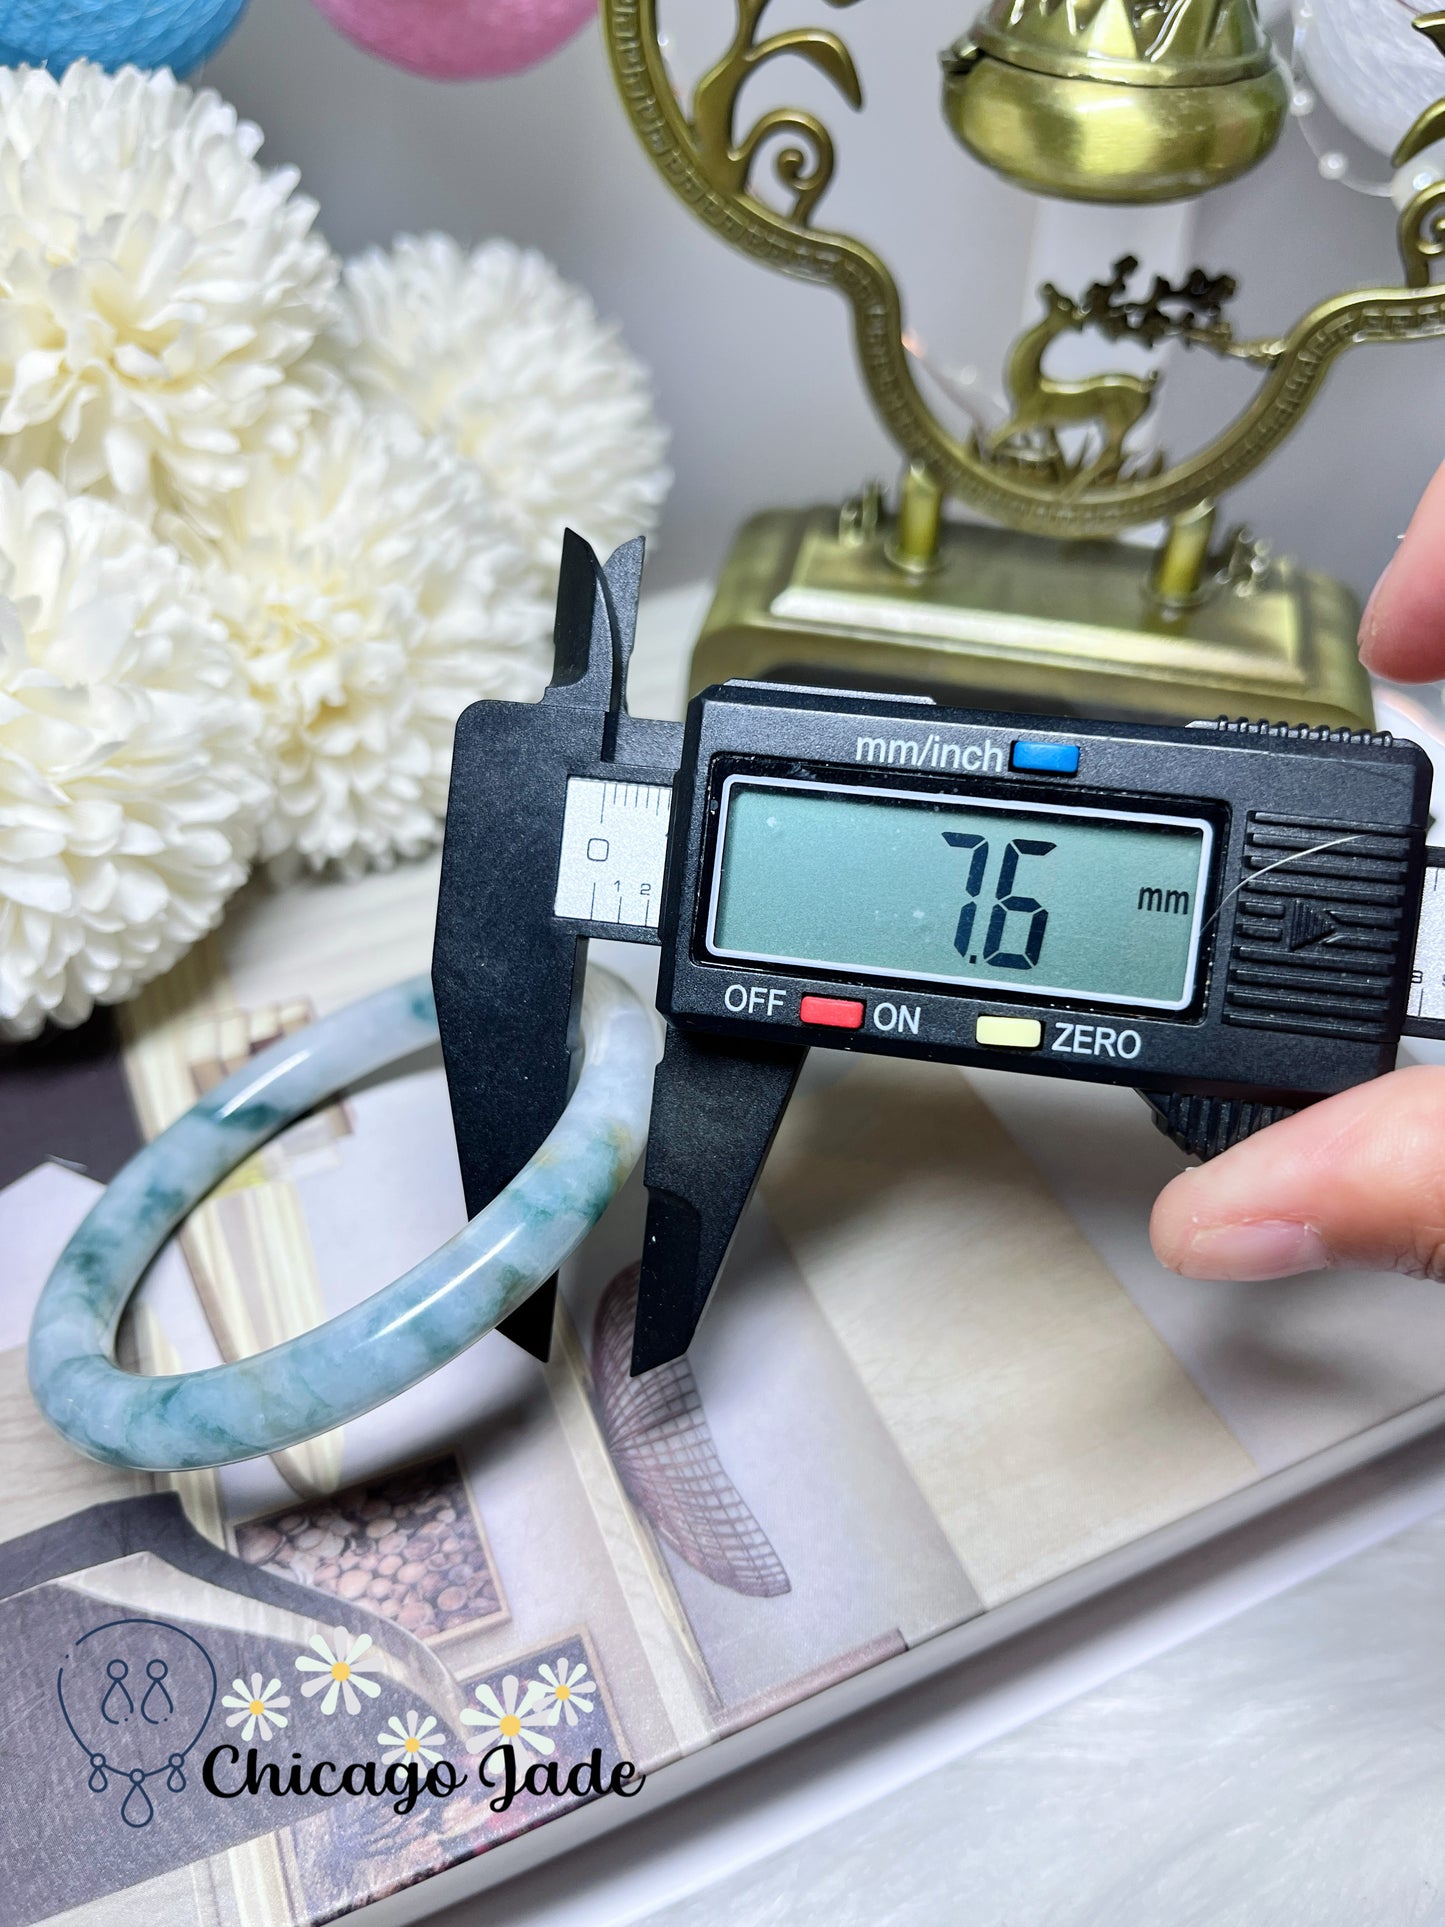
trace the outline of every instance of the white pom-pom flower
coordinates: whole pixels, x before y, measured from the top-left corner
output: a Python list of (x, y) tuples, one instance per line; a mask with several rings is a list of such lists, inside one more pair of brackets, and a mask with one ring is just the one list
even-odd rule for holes
[(70, 497), (51, 476), (37, 472), (22, 483), (0, 472), (0, 1036), (34, 1036), (48, 1017), (69, 1025), (85, 1019), (96, 1002), (119, 1001), (165, 969), (217, 921), (227, 898), (243, 879), (270, 796), (259, 745), (259, 717), (227, 638), (183, 560), (125, 512), (106, 502)]
[(340, 389), (327, 420), (313, 425), (292, 462), (258, 465), (243, 489), (226, 501), (219, 537), (196, 551), (215, 605), (231, 630), (262, 712), (278, 801), (262, 843), (267, 858), (296, 852), (312, 869), (335, 864), (352, 871), (422, 852), (435, 842), (446, 803), (454, 725), (463, 708), (481, 696), (531, 700), (545, 683), (550, 612), (521, 550), (501, 526), (481, 475), (443, 439), (426, 437), (404, 414), (368, 410), (350, 390)]
[(105, 71), (78, 61), (59, 79), (39, 68), (0, 69), (0, 451), (12, 473), (46, 467), (74, 491), (105, 492), (145, 517), (160, 507), (205, 523), (217, 498), (240, 486), (255, 451), (289, 452), (315, 403), (309, 377), (297, 370), (332, 311), (335, 259), (312, 228), (316, 204), (295, 194), (295, 170), (262, 171), (254, 159), (262, 134), (211, 91), (194, 93), (165, 72)]
[(541, 255), (495, 240), (467, 254), (448, 236), (400, 239), (391, 251), (371, 250), (346, 264), (338, 297), (339, 317), (323, 350), (370, 401), (402, 403), (428, 433), (444, 433), (478, 466), (540, 571), (554, 582), (565, 528), (573, 527), (605, 555), (616, 544), (654, 527), (672, 477), (665, 464), (666, 437), (655, 416), (646, 372), (598, 315), (586, 294), (565, 282)]

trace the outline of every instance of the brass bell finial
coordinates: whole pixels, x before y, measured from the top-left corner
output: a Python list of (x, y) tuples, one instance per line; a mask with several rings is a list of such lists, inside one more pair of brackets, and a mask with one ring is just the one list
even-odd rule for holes
[(1159, 202), (1185, 198), (1237, 177), (1262, 160), (1277, 140), (1287, 110), (1288, 89), (1251, 0), (993, 0), (969, 34), (944, 55), (946, 115), (962, 143), (984, 163), (1036, 192), (1067, 198), (1115, 203)]

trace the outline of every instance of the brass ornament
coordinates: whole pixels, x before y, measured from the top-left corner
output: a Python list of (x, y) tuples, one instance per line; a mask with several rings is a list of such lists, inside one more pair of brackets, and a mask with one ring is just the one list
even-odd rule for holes
[(994, 0), (969, 34), (944, 56), (945, 114), (960, 140), (978, 159), (1030, 189), (1054, 196), (1112, 203), (1162, 202), (1192, 196), (1248, 171), (1274, 147), (1286, 118), (1289, 89), (1249, 0), (998, 0)]
[[(1041, 290), (1046, 309), (1044, 319), (1018, 337), (1009, 354), (1005, 379), (1014, 413), (984, 444), (988, 459), (1032, 466), (1043, 460), (1055, 481), (1083, 486), (1117, 479), (1125, 468), (1125, 439), (1152, 405), (1158, 374), (1103, 373), (1072, 380), (1056, 380), (1043, 372), (1043, 353), (1063, 331), (1075, 331), (1087, 324), (1083, 308), (1048, 282)], [(1088, 426), (1099, 429), (1099, 448), (1092, 458), (1068, 462), (1059, 440), (1059, 430)]]
[[(1427, 148), (1445, 138), (1445, 98), (1426, 107), (1418, 116), (1398, 145), (1392, 157), (1391, 164), (1397, 171)], [(1438, 51), (1445, 53), (1445, 12), (1418, 15), (1411, 23), (1413, 28), (1431, 41)]]
[(1370, 690), (1354, 646), (1359, 607), (1342, 584), (1268, 552), (1241, 530), (1214, 537), (1212, 510), (1179, 519), (1160, 553), (1122, 542), (1064, 542), (966, 522), (945, 523), (927, 568), (902, 569), (885, 560), (881, 491), (844, 506), (766, 510), (745, 525), (723, 567), (692, 657), (689, 692), (735, 677), (929, 693), (943, 701), (991, 709), (1181, 721), (1224, 713), (1350, 727), (1370, 724)]
[[(792, 194), (791, 220), (806, 227), (815, 205), (831, 181), (836, 161), (831, 137), (819, 118), (802, 110), (780, 109), (764, 114), (740, 142), (735, 138), (734, 111), (739, 89), (761, 64), (781, 54), (793, 53), (809, 61), (831, 79), (853, 108), (862, 108), (862, 88), (851, 55), (837, 35), (819, 29), (778, 33), (760, 44), (756, 38), (758, 24), (770, 0), (739, 0), (736, 33), (727, 51), (698, 83), (694, 93), (692, 124), (698, 152), (711, 178), (728, 192), (745, 194), (755, 158), (766, 140), (790, 133), (801, 138), (807, 145), (781, 147), (773, 162), (779, 180)], [(851, 5), (853, 0), (829, 0), (832, 5)]]
[[(1005, 371), (1013, 415), (980, 445), (985, 458), (1048, 473), (1062, 492), (1072, 493), (1129, 478), (1149, 479), (1163, 468), (1162, 452), (1137, 462), (1130, 459), (1126, 439), (1153, 405), (1160, 374), (1101, 373), (1073, 380), (1057, 380), (1044, 372), (1043, 357), (1050, 345), (1064, 333), (1095, 329), (1111, 340), (1132, 339), (1150, 350), (1168, 339), (1267, 367), (1284, 352), (1279, 341), (1237, 341), (1223, 310), (1237, 290), (1232, 276), (1211, 276), (1196, 266), (1177, 288), (1157, 274), (1148, 296), (1133, 299), (1128, 284), (1140, 263), (1130, 255), (1116, 261), (1110, 281), (1093, 283), (1080, 299), (1072, 299), (1047, 282), (1041, 290), (1044, 318), (1016, 338)], [(1071, 460), (1059, 440), (1059, 430), (1087, 430), (1092, 434)]]
[(1431, 284), (1433, 262), (1445, 254), (1445, 181), (1434, 181), (1416, 194), (1401, 213), (1398, 224), (1398, 243), (1405, 266), (1407, 282), (1413, 288), (1425, 288)]
[[(815, 224), (834, 172), (833, 139), (819, 117), (801, 108), (775, 108), (740, 133), (739, 93), (761, 63), (798, 56), (828, 76), (851, 107), (862, 103), (856, 68), (839, 36), (823, 28), (798, 28), (759, 38), (769, 0), (736, 0), (733, 42), (699, 83), (689, 108), (674, 86), (658, 39), (657, 0), (602, 0), (604, 27), (621, 97), (644, 145), (673, 191), (732, 246), (783, 272), (837, 289), (851, 305), (860, 364), (874, 405), (907, 460), (931, 477), (934, 489), (1014, 528), (1069, 539), (1114, 535), (1133, 526), (1192, 515), (1244, 479), (1278, 447), (1312, 403), (1335, 357), (1355, 345), (1445, 336), (1445, 287), (1430, 285), (1431, 264), (1445, 248), (1445, 192), (1434, 182), (1414, 197), (1399, 218), (1404, 284), (1337, 295), (1320, 302), (1278, 338), (1252, 344), (1194, 336), (1196, 344), (1251, 362), (1262, 376), (1253, 398), (1210, 443), (1179, 460), (1131, 459), (1126, 438), (1145, 410), (1118, 429), (1140, 400), (1135, 377), (1100, 377), (1112, 387), (1088, 391), (1101, 404), (1107, 456), (1081, 467), (1067, 460), (1020, 460), (1017, 437), (963, 439), (937, 419), (921, 392), (906, 349), (900, 292), (889, 268), (865, 242)], [(767, 155), (788, 206), (780, 211), (761, 196), (760, 170)], [(1029, 396), (1033, 345), (1016, 367), (1015, 417)], [(1045, 388), (1040, 339), (1036, 386), (1046, 409), (1064, 406), (1058, 382)], [(836, 11), (859, 0), (827, 0)]]
[[(1445, 182), (1429, 183), (1411, 199), (1399, 217), (1397, 236), (1408, 283), (1415, 288), (1430, 285), (1432, 262), (1445, 253)], [(1398, 145), (1390, 162), (1397, 171), (1445, 137), (1445, 98), (1423, 109)], [(1445, 11), (1417, 16), (1411, 24), (1445, 54)]]

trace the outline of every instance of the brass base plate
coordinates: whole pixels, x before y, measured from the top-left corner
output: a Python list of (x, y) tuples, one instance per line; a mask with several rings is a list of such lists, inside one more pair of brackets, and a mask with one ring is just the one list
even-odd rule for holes
[(1358, 728), (1373, 724), (1370, 690), (1355, 649), (1359, 607), (1343, 584), (1282, 559), (1249, 590), (1220, 589), (1200, 605), (1171, 617), (1148, 597), (1151, 551), (1113, 542), (1061, 542), (1018, 532), (959, 524), (945, 525), (937, 568), (912, 577), (886, 559), (887, 528), (865, 537), (840, 533), (838, 509), (770, 510), (745, 525), (726, 564), (691, 663), (691, 692), (736, 677), (930, 693), (954, 705), (1173, 722), (1228, 716)]

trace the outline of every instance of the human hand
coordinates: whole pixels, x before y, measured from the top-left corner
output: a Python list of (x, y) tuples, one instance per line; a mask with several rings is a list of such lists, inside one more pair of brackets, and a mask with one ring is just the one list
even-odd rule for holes
[[(1150, 1236), (1160, 1261), (1188, 1277), (1223, 1279), (1267, 1279), (1330, 1266), (1391, 1269), (1445, 1280), (1445, 1067), (1414, 1066), (1325, 1099), (1171, 1181), (1154, 1206)], [(1423, 681), (1445, 677), (1445, 473), (1443, 466), (1428, 488), (1395, 557), (1377, 585), (1361, 624), (1360, 649), (1366, 668), (1394, 680)]]

